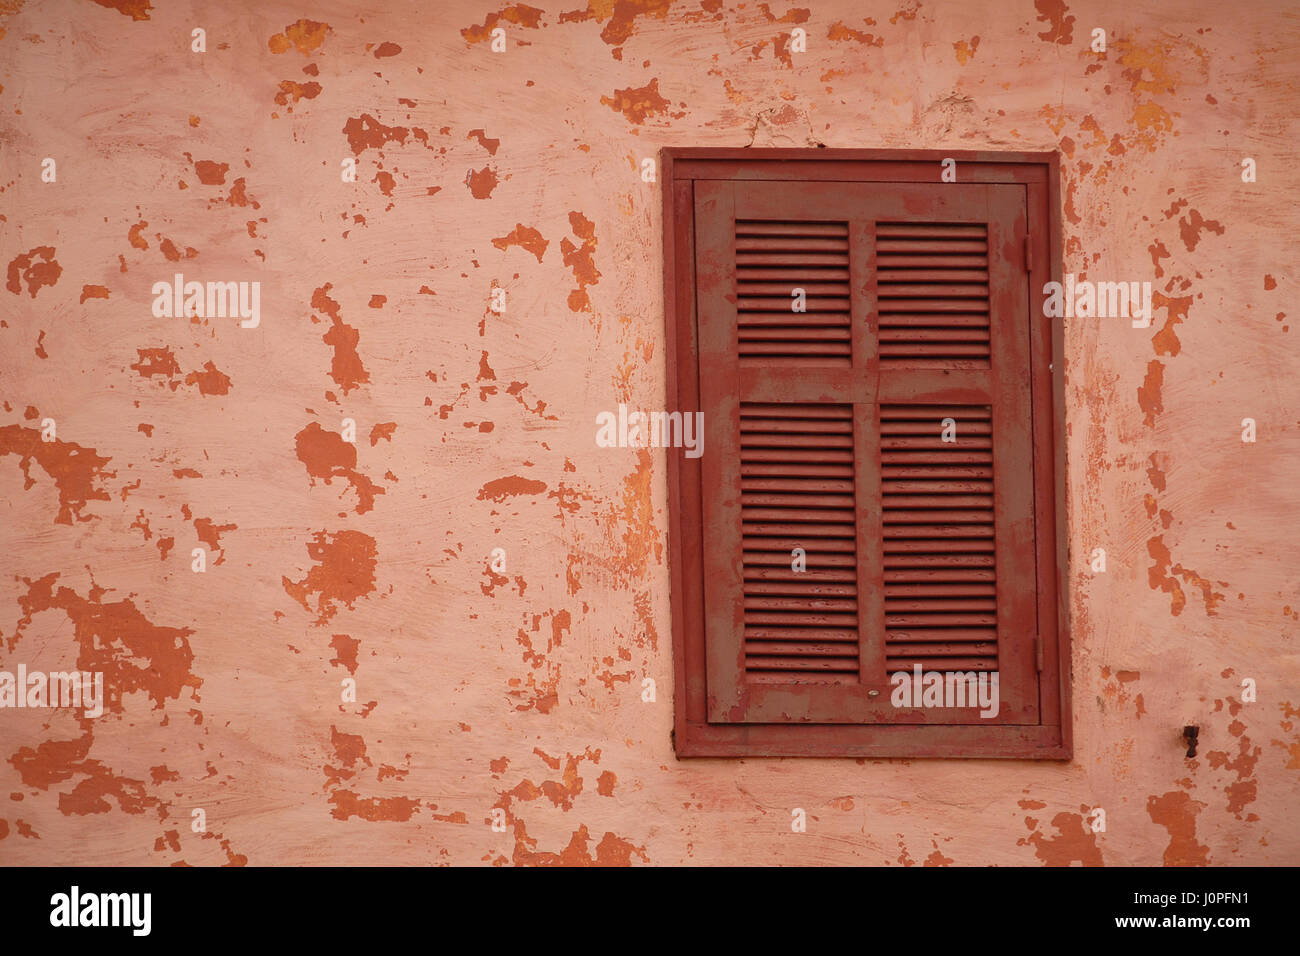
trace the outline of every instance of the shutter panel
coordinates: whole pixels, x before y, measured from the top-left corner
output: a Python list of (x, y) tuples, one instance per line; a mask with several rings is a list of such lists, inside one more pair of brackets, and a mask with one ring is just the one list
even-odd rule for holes
[[(847, 223), (736, 221), (736, 271), (738, 306), (738, 353), (741, 364), (851, 365), (851, 340), (848, 244)], [(792, 312), (792, 292), (795, 288), (804, 290), (806, 311)]]
[[(1037, 723), (1038, 707), (1027, 274), (1020, 258), (1026, 219), (1024, 188), (1012, 185), (812, 182), (698, 181), (695, 185), (695, 231), (700, 389), (707, 441), (701, 465), (708, 720), (715, 723)], [(981, 719), (977, 708), (893, 707), (889, 674), (916, 666), (929, 670), (998, 673), (1000, 714)], [(807, 311), (791, 310), (795, 288), (804, 289)], [(801, 548), (807, 571), (792, 568)]]
[[(857, 532), (854, 468), (853, 408), (849, 405), (741, 403), (740, 411), (740, 450), (745, 676), (749, 682), (787, 682), (807, 679), (856, 682), (859, 678)], [(792, 570), (792, 551), (803, 547), (810, 570)]]

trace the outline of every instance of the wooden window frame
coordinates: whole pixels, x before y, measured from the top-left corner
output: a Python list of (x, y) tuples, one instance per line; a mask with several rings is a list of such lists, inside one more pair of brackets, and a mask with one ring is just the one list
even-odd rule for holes
[(694, 183), (699, 180), (761, 180), (863, 183), (938, 183), (944, 159), (954, 159), (960, 183), (1022, 184), (1026, 197), (1033, 440), (1035, 521), (1040, 529), (1054, 523), (1055, 534), (1037, 534), (1036, 576), (1039, 646), (1039, 724), (1031, 725), (788, 723), (709, 723), (702, 566), (703, 536), (700, 459), (688, 460), (678, 451), (668, 453), (669, 544), (674, 673), (674, 745), (677, 757), (786, 756), (877, 758), (997, 758), (1070, 760), (1072, 755), (1064, 391), (1063, 320), (1044, 317), (1042, 289), (1047, 281), (1061, 281), (1062, 240), (1059, 153), (864, 149), (765, 149), (704, 147), (661, 149), (667, 390), (669, 411), (700, 411), (694, 240)]

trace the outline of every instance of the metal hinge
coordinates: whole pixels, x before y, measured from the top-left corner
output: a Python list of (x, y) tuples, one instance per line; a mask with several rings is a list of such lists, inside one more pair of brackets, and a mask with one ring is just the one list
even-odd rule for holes
[(1032, 272), (1032, 252), (1031, 237), (1027, 235), (1024, 238), (1024, 260), (1026, 272)]
[(1041, 634), (1035, 636), (1035, 650), (1036, 668), (1038, 672), (1042, 672), (1044, 665), (1044, 646)]

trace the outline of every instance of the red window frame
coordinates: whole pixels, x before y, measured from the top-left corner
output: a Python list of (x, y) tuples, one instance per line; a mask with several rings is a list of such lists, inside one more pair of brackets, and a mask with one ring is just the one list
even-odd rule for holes
[(674, 670), (674, 745), (678, 757), (761, 756), (928, 757), (1071, 759), (1072, 753), (1067, 571), (1066, 484), (1062, 320), (1044, 317), (1042, 288), (1048, 281), (1061, 281), (1061, 221), (1058, 154), (1053, 152), (703, 148), (667, 148), (661, 151), (660, 174), (663, 192), (665, 321), (668, 408), (686, 413), (701, 409), (694, 221), (696, 184), (705, 181), (843, 182), (880, 184), (939, 183), (944, 159), (955, 159), (958, 182), (1023, 186), (1028, 221), (1023, 254), (1028, 275), (1034, 513), (1036, 526), (1035, 583), (1038, 643), (1038, 723), (977, 725), (930, 723), (711, 723), (705, 626), (701, 460), (668, 454), (669, 542)]

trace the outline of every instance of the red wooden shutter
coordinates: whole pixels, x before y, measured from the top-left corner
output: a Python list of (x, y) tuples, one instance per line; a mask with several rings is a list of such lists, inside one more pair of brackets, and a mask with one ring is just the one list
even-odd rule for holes
[[(708, 721), (715, 724), (1037, 724), (1039, 711), (1029, 300), (1025, 257), (1026, 189), (1020, 185), (700, 180), (694, 184), (694, 234), (699, 384), (706, 436), (701, 467), (703, 597)], [(925, 670), (998, 673), (1000, 705), (997, 717), (980, 717), (978, 708), (894, 707), (889, 676), (919, 663)], [(795, 289), (804, 290), (807, 311), (792, 311)], [(807, 571), (793, 570), (794, 549), (804, 549)], [(942, 440), (945, 420), (955, 429), (955, 441)]]

